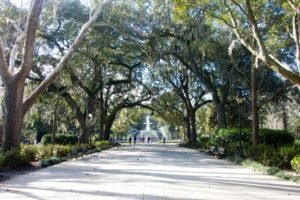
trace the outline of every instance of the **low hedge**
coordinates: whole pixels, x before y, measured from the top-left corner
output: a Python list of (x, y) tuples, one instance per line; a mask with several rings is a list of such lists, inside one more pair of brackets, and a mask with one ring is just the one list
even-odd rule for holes
[[(78, 143), (78, 137), (74, 134), (57, 134), (55, 137), (55, 144), (66, 145), (74, 145)], [(47, 134), (43, 136), (42, 140), (42, 144), (44, 145), (51, 144), (51, 136), (52, 138), (51, 134)]]
[[(259, 131), (259, 143), (272, 146), (275, 148), (279, 148), (285, 145), (290, 145), (294, 143), (294, 139), (293, 135), (289, 132), (285, 130), (262, 129), (261, 129)], [(216, 131), (214, 137), (213, 142), (214, 140), (215, 145), (227, 147), (229, 144), (236, 143), (236, 145), (239, 141), (239, 129), (237, 128), (221, 128)], [(246, 145), (248, 144), (252, 144), (252, 130), (247, 128), (243, 128), (242, 130), (241, 128), (241, 139), (242, 143)]]
[(278, 148), (285, 145), (293, 144), (295, 139), (294, 138), (292, 134), (286, 130), (282, 130), (264, 129), (260, 129), (259, 132), (259, 139), (261, 143), (272, 146), (276, 148)]
[[(221, 128), (216, 131), (213, 138), (213, 143), (217, 146), (221, 146), (226, 147), (231, 144), (236, 143), (237, 145), (240, 140), (240, 133), (239, 128)], [(247, 144), (251, 143), (251, 139), (252, 135), (251, 130), (252, 129), (245, 128), (241, 129), (241, 139), (242, 143)]]
[(246, 146), (243, 148), (244, 152), (244, 156), (249, 159), (256, 161), (266, 166), (272, 166), (279, 167), (281, 164), (282, 158), (278, 150), (272, 147), (272, 146), (261, 144), (257, 144), (259, 145), (251, 146)]
[(34, 147), (31, 145), (25, 145), (23, 146), (22, 146), (18, 149), (14, 149), (0, 153), (0, 168), (8, 167), (11, 168), (18, 168), (22, 166), (25, 166), (30, 164), (30, 162), (34, 161), (37, 159), (38, 149), (35, 145)]

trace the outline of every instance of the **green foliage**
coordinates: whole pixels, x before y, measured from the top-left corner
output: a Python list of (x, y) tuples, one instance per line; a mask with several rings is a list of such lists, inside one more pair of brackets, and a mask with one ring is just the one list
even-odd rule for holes
[(277, 149), (274, 148), (270, 146), (262, 144), (258, 144), (260, 145), (250, 146), (246, 146), (243, 148), (245, 157), (252, 160), (256, 161), (264, 165), (269, 166), (278, 166), (281, 161), (280, 155)]
[(288, 145), (290, 146), (285, 146), (280, 148), (279, 151), (279, 153), (282, 159), (281, 162), (281, 167), (284, 168), (290, 169), (291, 167), (290, 163), (293, 158), (298, 155), (300, 155), (300, 149), (298, 148), (294, 145)]
[(53, 148), (53, 156), (58, 157), (67, 157), (71, 150), (71, 146), (59, 145), (54, 145)]
[[(66, 145), (71, 144), (69, 145), (74, 145), (78, 143), (78, 137), (74, 134), (57, 134), (55, 137), (55, 144)], [(42, 141), (43, 145), (51, 144), (51, 134), (47, 134), (43, 136)]]
[(50, 158), (39, 161), (41, 162), (41, 165), (42, 167), (46, 167), (56, 164), (63, 162), (64, 161), (60, 158), (56, 157), (50, 157)]
[[(293, 135), (289, 132), (285, 130), (260, 129), (259, 132), (259, 139), (260, 143), (267, 145), (273, 146), (274, 148), (278, 148), (284, 145), (292, 144), (294, 143), (294, 139)], [(226, 146), (231, 143), (235, 143), (239, 142), (239, 129), (237, 128), (222, 128), (217, 130), (214, 136), (214, 141), (216, 145), (221, 146)], [(252, 133), (251, 129), (245, 128), (242, 129), (241, 139), (244, 144), (251, 144)]]
[(280, 178), (287, 180), (297, 180), (297, 177), (295, 177), (291, 175), (286, 173), (279, 168), (277, 167), (269, 167), (265, 166), (260, 163), (254, 161), (248, 160), (246, 160), (242, 162), (243, 167), (244, 166), (249, 167), (256, 171), (260, 171), (267, 174), (272, 175), (274, 175)]
[(22, 145), (20, 151), (22, 152), (20, 152), (22, 157), (27, 161), (25, 162), (30, 162), (35, 161), (38, 157), (39, 148), (37, 146), (33, 145)]
[[(235, 143), (233, 144), (238, 144), (239, 140), (239, 129), (237, 128), (222, 128), (217, 130), (214, 136), (214, 143), (218, 146), (222, 146), (226, 147), (230, 144)], [(241, 141), (246, 144), (249, 144), (251, 141), (251, 129), (250, 129), (245, 128), (241, 130)]]
[(20, 149), (14, 149), (7, 151), (3, 153), (4, 157), (3, 165), (6, 167), (13, 168), (18, 168), (25, 165), (28, 165), (29, 163), (28, 159), (26, 157), (24, 158), (22, 157)]
[(266, 144), (266, 145), (270, 145), (276, 148), (280, 147), (284, 145), (292, 144), (294, 143), (294, 139), (293, 135), (289, 132), (285, 130), (280, 130), (264, 129), (260, 129), (259, 132), (259, 136), (260, 142)]
[(211, 137), (200, 137), (199, 140), (200, 145), (201, 143), (201, 148), (205, 149), (209, 149), (209, 148), (212, 144), (212, 142), (210, 138)]
[(98, 141), (95, 143), (95, 147), (99, 149), (107, 149), (111, 147), (112, 147), (112, 143), (109, 141), (104, 141), (106, 140), (102, 141)]
[(295, 156), (291, 162), (291, 165), (294, 170), (298, 173), (300, 173), (300, 156), (296, 156), (296, 158)]
[(295, 140), (294, 145), (297, 150), (300, 151), (300, 140)]
[(274, 175), (278, 173), (280, 170), (281, 172), (281, 169), (277, 167), (271, 167), (266, 170), (266, 171), (268, 175)]
[(42, 146), (39, 150), (38, 157), (39, 159), (43, 159), (51, 157), (53, 155), (52, 150), (53, 152), (53, 146), (51, 145), (46, 145)]
[(20, 168), (18, 167), (29, 165), (30, 163), (31, 162), (36, 160), (38, 156), (38, 147), (33, 145), (23, 145), (18, 149), (14, 149), (0, 153), (0, 168), (6, 167), (13, 168)]

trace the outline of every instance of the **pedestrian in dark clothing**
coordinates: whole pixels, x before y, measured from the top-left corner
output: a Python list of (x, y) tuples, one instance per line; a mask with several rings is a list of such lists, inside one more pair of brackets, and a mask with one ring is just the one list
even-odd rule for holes
[(134, 146), (136, 143), (136, 139), (137, 139), (135, 135), (134, 140)]
[(133, 138), (129, 137), (129, 143), (131, 146), (132, 139)]

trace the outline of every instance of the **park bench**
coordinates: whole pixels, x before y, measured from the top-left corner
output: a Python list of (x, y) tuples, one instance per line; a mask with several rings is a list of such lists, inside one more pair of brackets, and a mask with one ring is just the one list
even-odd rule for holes
[(225, 152), (225, 148), (221, 147), (210, 146), (210, 148), (208, 152), (209, 154), (210, 155), (219, 157), (223, 156)]
[(225, 152), (225, 148), (221, 147), (218, 147), (217, 150), (216, 156), (218, 157), (222, 157), (223, 156)]

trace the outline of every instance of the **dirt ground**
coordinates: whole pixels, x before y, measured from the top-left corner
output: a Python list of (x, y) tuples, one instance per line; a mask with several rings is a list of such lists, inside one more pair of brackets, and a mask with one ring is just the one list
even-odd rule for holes
[(14, 176), (19, 175), (26, 174), (33, 171), (40, 169), (41, 167), (39, 162), (33, 162), (28, 166), (24, 166), (20, 168), (12, 169), (8, 168), (2, 169), (0, 169), (0, 182), (4, 181), (5, 180), (9, 179)]

